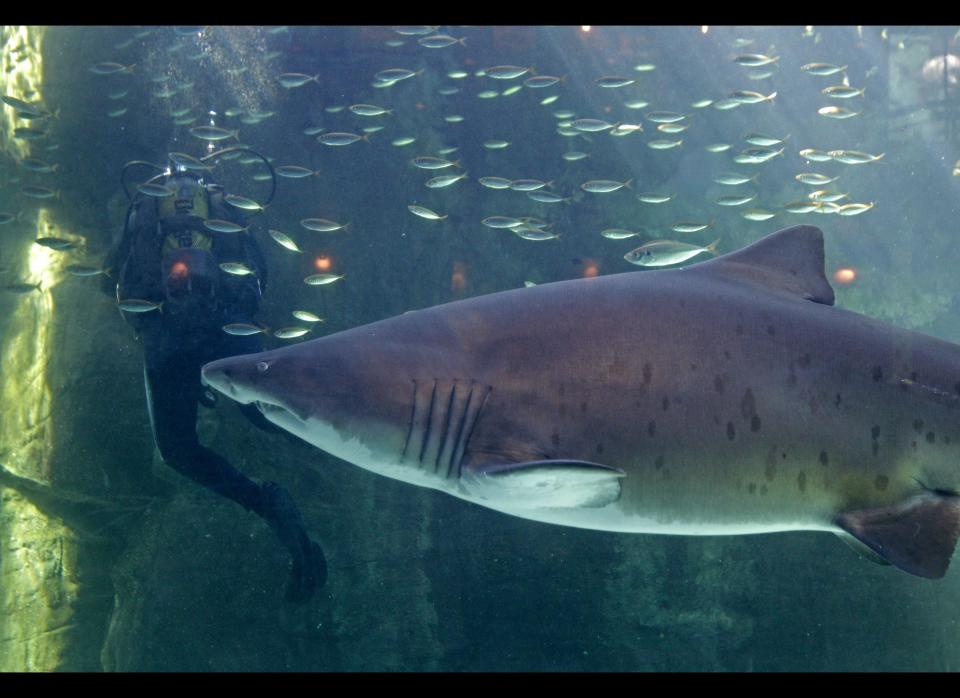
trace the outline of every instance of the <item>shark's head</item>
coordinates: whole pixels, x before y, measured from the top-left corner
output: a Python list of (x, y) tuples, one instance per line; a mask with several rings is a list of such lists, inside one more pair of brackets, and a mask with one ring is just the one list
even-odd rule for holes
[(360, 352), (351, 352), (348, 345), (325, 338), (266, 352), (230, 357), (207, 364), (201, 371), (204, 382), (242, 404), (254, 403), (270, 421), (318, 447), (361, 466), (379, 470), (378, 464), (396, 459), (403, 448), (407, 417), (401, 404), (404, 395), (409, 399), (409, 383), (385, 371)]

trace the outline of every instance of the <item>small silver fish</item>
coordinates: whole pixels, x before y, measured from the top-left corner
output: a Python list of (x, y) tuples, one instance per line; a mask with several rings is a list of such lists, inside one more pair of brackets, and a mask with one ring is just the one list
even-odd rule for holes
[(630, 231), (625, 229), (613, 228), (602, 230), (601, 235), (606, 238), (617, 240), (626, 239), (637, 236), (639, 232)]
[(754, 133), (752, 133), (745, 136), (744, 140), (752, 145), (769, 147), (781, 144), (789, 138), (789, 135), (782, 138), (773, 137)]
[(822, 89), (821, 92), (829, 97), (836, 99), (847, 99), (858, 96), (864, 96), (865, 88), (858, 89), (845, 85), (834, 85)]
[(357, 115), (366, 116), (378, 116), (386, 114), (389, 115), (393, 113), (393, 111), (376, 105), (364, 104), (350, 105), (349, 110)]
[(256, 212), (263, 211), (264, 207), (259, 203), (248, 198), (231, 194), (229, 194), (224, 197), (224, 201), (228, 204), (242, 210)]
[(478, 180), (480, 184), (488, 188), (495, 189), (509, 189), (511, 185), (512, 181), (508, 179), (500, 177), (483, 177)]
[(650, 112), (645, 115), (648, 120), (658, 124), (671, 123), (675, 123), (683, 120), (687, 118), (686, 115), (674, 112), (664, 111), (657, 111), (653, 112)]
[(848, 197), (849, 194), (831, 191), (824, 189), (812, 192), (808, 194), (808, 198), (814, 201), (818, 201), (835, 202)]
[(856, 111), (842, 107), (832, 106), (825, 106), (818, 109), (818, 114), (829, 118), (840, 119), (845, 119), (857, 116), (862, 112)]
[(550, 233), (538, 228), (525, 225), (521, 225), (509, 229), (515, 234), (523, 239), (534, 241), (543, 241), (553, 239), (559, 239), (559, 234)]
[(431, 170), (442, 169), (450, 167), (460, 167), (460, 161), (451, 161), (441, 158), (426, 156), (418, 156), (411, 161), (413, 165), (421, 169), (426, 169)]
[(296, 179), (303, 178), (320, 174), (319, 171), (315, 171), (299, 166), (288, 165), (275, 168), (276, 174), (282, 177)]
[(302, 86), (311, 81), (319, 83), (319, 74), (312, 76), (300, 73), (284, 73), (278, 76), (278, 80), (284, 88), (290, 89)]
[(39, 282), (36, 284), (31, 284), (24, 282), (16, 282), (3, 286), (4, 290), (15, 293), (22, 294), (28, 293), (36, 291), (41, 291), (41, 285)]
[(443, 175), (432, 178), (425, 183), (428, 188), (445, 188), (467, 177), (467, 173), (452, 175)]
[(829, 177), (825, 175), (816, 173), (803, 173), (796, 175), (795, 179), (804, 184), (818, 186), (826, 185), (835, 181), (839, 178), (837, 177)]
[(361, 140), (369, 142), (369, 133), (362, 136), (356, 134), (345, 132), (330, 132), (318, 136), (317, 141), (328, 146), (346, 146)]
[(454, 44), (459, 44), (465, 47), (465, 37), (459, 39), (451, 36), (439, 34), (423, 37), (417, 40), (419, 44), (428, 48), (442, 48), (450, 46)]
[(393, 83), (402, 80), (408, 79), (412, 77), (417, 76), (424, 72), (424, 68), (417, 71), (413, 71), (402, 68), (394, 68), (380, 71), (375, 74), (375, 78), (380, 81)]
[(517, 227), (525, 224), (522, 220), (515, 218), (503, 216), (490, 216), (481, 221), (483, 225), (497, 229), (504, 229)]
[(720, 238), (705, 247), (691, 244), (668, 240), (660, 240), (649, 242), (625, 254), (624, 259), (633, 264), (650, 267), (667, 266), (684, 262), (702, 253), (707, 252), (714, 254)]
[(162, 303), (157, 303), (152, 301), (141, 299), (126, 299), (118, 301), (118, 306), (122, 311), (137, 313), (149, 312), (161, 309)]
[(648, 141), (647, 146), (652, 149), (657, 150), (663, 150), (675, 148), (679, 146), (683, 143), (682, 139), (675, 140), (665, 139), (655, 139), (657, 140)]
[(176, 152), (172, 152), (167, 155), (175, 164), (189, 171), (213, 171), (214, 165), (207, 165), (198, 159), (184, 153)]
[(741, 216), (747, 220), (756, 221), (764, 221), (768, 220), (776, 215), (776, 213), (763, 209), (748, 209), (741, 212)]
[(561, 82), (564, 81), (565, 77), (561, 77), (544, 75), (534, 76), (526, 79), (523, 84), (528, 88), (537, 89), (549, 87)]
[(242, 276), (249, 275), (256, 275), (255, 271), (251, 269), (246, 265), (240, 262), (224, 262), (219, 264), (220, 269), (229, 274)]
[(333, 232), (338, 230), (345, 229), (349, 226), (349, 223), (345, 224), (341, 224), (331, 220), (319, 218), (302, 219), (300, 223), (303, 227), (316, 232)]
[(785, 210), (791, 213), (796, 213), (800, 214), (804, 213), (808, 213), (816, 209), (818, 203), (817, 201), (803, 200), (787, 203), (784, 207)]
[(27, 140), (39, 140), (46, 137), (48, 133), (46, 130), (27, 127), (19, 127), (14, 129), (14, 137), (18, 139)]
[(614, 128), (617, 124), (611, 124), (605, 121), (597, 119), (577, 119), (572, 124), (572, 128), (577, 131), (588, 132), (598, 132)]
[(197, 126), (189, 129), (189, 133), (195, 137), (207, 141), (214, 142), (234, 138), (239, 140), (239, 130), (230, 130), (224, 129), (214, 126)]
[(302, 253), (302, 250), (297, 245), (294, 240), (284, 233), (280, 231), (269, 228), (268, 232), (272, 239), (276, 241), (281, 246), (293, 252)]
[(75, 249), (78, 245), (75, 241), (53, 237), (40, 237), (34, 241), (36, 244), (56, 250), (62, 250)]
[(873, 155), (859, 151), (841, 150), (834, 150), (828, 152), (832, 159), (846, 164), (862, 164), (870, 162), (875, 162), (882, 158), (885, 153), (877, 155)]
[(706, 223), (681, 221), (672, 225), (671, 228), (674, 232), (685, 233), (695, 233), (703, 230), (713, 225), (713, 221)]
[(638, 193), (637, 198), (644, 203), (653, 204), (665, 203), (671, 200), (674, 196), (674, 194), (667, 194), (650, 192)]
[(241, 226), (235, 222), (219, 219), (207, 219), (203, 221), (203, 226), (214, 232), (227, 233), (237, 233), (245, 231), (250, 227), (248, 226)]
[(828, 152), (810, 148), (806, 148), (798, 152), (800, 156), (810, 161), (824, 162), (832, 160), (833, 158)]
[(629, 179), (623, 182), (619, 182), (611, 180), (591, 180), (580, 185), (582, 190), (592, 193), (607, 193), (619, 190), (624, 187), (630, 189), (633, 179)]
[(321, 274), (316, 274), (309, 276), (304, 279), (304, 282), (309, 285), (328, 285), (346, 277), (343, 275), (339, 275), (327, 273), (323, 273)]
[(441, 215), (427, 208), (414, 204), (412, 204), (407, 207), (414, 214), (425, 219), (437, 221), (446, 219), (448, 215)]
[(846, 70), (847, 66), (838, 66), (826, 63), (812, 63), (801, 66), (801, 70), (810, 74), (820, 76), (829, 76)]
[(719, 184), (733, 186), (743, 184), (756, 179), (758, 175), (751, 177), (737, 173), (731, 172), (722, 172), (724, 173), (719, 173), (713, 177), (713, 181)]
[(617, 76), (606, 76), (596, 79), (596, 82), (598, 86), (606, 88), (618, 88), (630, 85), (636, 83), (633, 78)]
[(528, 191), (527, 196), (532, 200), (542, 203), (552, 203), (569, 202), (570, 198), (565, 198), (554, 192), (539, 190)]
[(551, 186), (554, 182), (546, 182), (536, 179), (519, 179), (511, 181), (510, 190), (526, 192), (534, 191)]
[(65, 267), (65, 270), (70, 274), (81, 277), (88, 277), (105, 274), (105, 270), (96, 267), (74, 264)]
[(531, 68), (525, 68), (516, 66), (504, 65), (485, 68), (484, 71), (485, 75), (491, 78), (498, 79), (513, 79), (521, 76), (531, 71)]
[(733, 195), (720, 197), (714, 202), (720, 205), (727, 206), (739, 206), (749, 202), (755, 199), (757, 195)]
[(324, 322), (324, 319), (308, 311), (302, 310), (293, 310), (292, 315), (296, 318), (305, 322), (317, 323)]
[(278, 329), (273, 332), (274, 337), (281, 339), (290, 339), (299, 337), (304, 335), (311, 331), (309, 328), (297, 327), (287, 327), (285, 328)]
[(775, 91), (768, 95), (764, 95), (756, 91), (742, 90), (733, 93), (730, 98), (738, 101), (742, 104), (754, 104), (773, 100), (778, 93)]
[(858, 215), (873, 208), (875, 204), (872, 202), (868, 204), (856, 203), (847, 204), (839, 207), (836, 212), (838, 215), (845, 216), (849, 216)]
[(133, 72), (134, 64), (128, 65), (124, 65), (113, 62), (101, 62), (93, 65), (89, 68), (90, 72), (99, 75), (107, 75), (121, 73), (125, 73), (129, 74)]
[(742, 54), (734, 58), (734, 62), (745, 67), (759, 67), (771, 64), (776, 62), (779, 60), (779, 56), (768, 56), (761, 54)]
[(231, 323), (223, 326), (222, 328), (226, 333), (237, 336), (249, 336), (269, 332), (268, 328), (250, 323)]

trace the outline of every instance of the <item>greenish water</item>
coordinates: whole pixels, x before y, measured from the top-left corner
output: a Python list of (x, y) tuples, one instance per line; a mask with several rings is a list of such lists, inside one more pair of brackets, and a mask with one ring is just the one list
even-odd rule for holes
[[(449, 301), (535, 284), (640, 270), (623, 256), (658, 238), (732, 252), (781, 228), (806, 223), (822, 228), (836, 305), (953, 342), (960, 342), (955, 230), (959, 187), (957, 27), (442, 27), (418, 33), (418, 27), (4, 28), (1, 92), (30, 106), (3, 105), (0, 123), (0, 214), (0, 301), (4, 394), (0, 417), (0, 461), (11, 471), (52, 488), (41, 496), (5, 481), (0, 494), (0, 668), (7, 670), (741, 671), (956, 670), (960, 662), (958, 570), (932, 581), (869, 563), (825, 533), (799, 532), (733, 537), (630, 535), (553, 526), (517, 518), (362, 470), (298, 441), (252, 429), (226, 398), (200, 415), (202, 441), (253, 479), (279, 481), (290, 490), (330, 561), (329, 582), (308, 605), (290, 606), (281, 599), (289, 562), (260, 518), (176, 475), (156, 455), (143, 394), (141, 348), (97, 278), (76, 276), (67, 265), (99, 268), (120, 237), (128, 203), (119, 174), (135, 159), (165, 167), (171, 151), (199, 158), (240, 142), (282, 168), (270, 205), (248, 217), (270, 271), (256, 320), (269, 328), (310, 327), (300, 339), (263, 338), (264, 348), (281, 347)], [(237, 151), (203, 174), (234, 195), (265, 203), (272, 185), (262, 162)], [(520, 233), (488, 225), (490, 217), (534, 218)], [(125, 171), (129, 193), (158, 170), (146, 166)], [(312, 217), (349, 225), (333, 232), (310, 230), (300, 222)], [(202, 125), (238, 132), (216, 143), (197, 136)], [(303, 284), (316, 272), (345, 275), (327, 287)], [(325, 319), (314, 326), (290, 318), (296, 308)], [(72, 241), (70, 250), (35, 244), (42, 236)], [(284, 248), (267, 231), (285, 232), (303, 253)], [(443, 158), (455, 164), (432, 171), (414, 159)], [(464, 177), (435, 188), (427, 180), (453, 173)], [(546, 182), (530, 197), (517, 180)], [(609, 228), (637, 233), (625, 240), (604, 237)], [(408, 71), (402, 80), (376, 78), (394, 68)], [(811, 173), (832, 181), (820, 185), (797, 180)]]

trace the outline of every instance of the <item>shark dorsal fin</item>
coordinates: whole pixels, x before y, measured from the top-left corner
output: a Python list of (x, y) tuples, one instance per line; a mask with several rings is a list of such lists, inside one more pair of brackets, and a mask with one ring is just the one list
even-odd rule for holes
[(742, 249), (690, 267), (689, 271), (721, 275), (729, 280), (750, 283), (799, 296), (807, 300), (827, 305), (834, 305), (834, 292), (824, 274), (824, 251), (822, 231), (818, 227), (807, 225), (798, 225), (773, 233)]

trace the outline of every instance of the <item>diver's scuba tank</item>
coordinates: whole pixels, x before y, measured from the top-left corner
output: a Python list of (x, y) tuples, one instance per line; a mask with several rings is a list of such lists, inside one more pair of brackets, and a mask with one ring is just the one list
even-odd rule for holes
[[(216, 320), (216, 311), (228, 308), (252, 314), (258, 306), (266, 280), (266, 265), (256, 241), (246, 233), (219, 233), (206, 228), (205, 221), (224, 218), (245, 226), (246, 219), (243, 214), (225, 203), (223, 186), (210, 181), (207, 167), (199, 171), (178, 164), (172, 160), (165, 168), (145, 161), (131, 161), (121, 171), (121, 184), (130, 201), (121, 245), (113, 254), (116, 261), (123, 260), (116, 291), (118, 298), (139, 298), (163, 303), (162, 312), (188, 318)], [(125, 179), (127, 170), (135, 166), (149, 166), (160, 172), (143, 184), (161, 185), (173, 192), (166, 196), (147, 195), (144, 187), (131, 195)], [(262, 155), (245, 146), (234, 146), (201, 158), (205, 162), (233, 150), (247, 150), (261, 159), (272, 175), (273, 185), (267, 204), (272, 200), (277, 185), (272, 167)], [(219, 268), (219, 262), (242, 261), (256, 272), (244, 277), (228, 274)], [(136, 326), (141, 318), (125, 312), (125, 317)]]
[(170, 175), (164, 183), (175, 194), (157, 200), (157, 236), (160, 242), (161, 269), (166, 307), (173, 313), (200, 311), (211, 312), (216, 308), (220, 273), (214, 254), (213, 233), (202, 225), (210, 216), (209, 194), (201, 179), (185, 172)]

